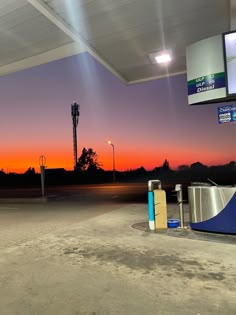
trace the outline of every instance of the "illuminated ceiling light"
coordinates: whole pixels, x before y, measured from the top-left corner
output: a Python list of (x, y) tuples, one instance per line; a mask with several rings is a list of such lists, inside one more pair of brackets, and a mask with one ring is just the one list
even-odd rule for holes
[(171, 58), (169, 54), (163, 54), (159, 56), (157, 56), (155, 57), (156, 61), (156, 62), (160, 64), (161, 63), (166, 63), (171, 61)]
[(149, 54), (149, 57), (152, 62), (152, 63), (157, 64), (155, 63), (162, 64), (168, 64), (172, 59), (170, 53), (167, 51), (162, 51), (160, 52), (156, 52)]

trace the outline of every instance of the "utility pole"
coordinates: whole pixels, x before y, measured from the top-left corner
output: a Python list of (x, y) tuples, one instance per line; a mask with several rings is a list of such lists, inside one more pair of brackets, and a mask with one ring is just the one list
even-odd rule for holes
[(72, 104), (71, 105), (71, 114), (72, 118), (73, 132), (73, 140), (74, 158), (74, 170), (76, 170), (77, 162), (77, 157), (78, 159), (77, 152), (77, 128), (80, 112), (79, 113), (80, 105), (75, 102)]

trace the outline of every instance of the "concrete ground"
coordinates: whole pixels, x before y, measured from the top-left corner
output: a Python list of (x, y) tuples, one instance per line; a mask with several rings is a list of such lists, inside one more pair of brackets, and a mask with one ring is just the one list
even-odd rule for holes
[[(0, 315), (11, 315), (48, 315), (113, 315), (185, 314), (189, 315), (224, 314), (236, 314), (236, 246), (231, 244), (178, 237), (172, 237), (164, 233), (150, 233), (131, 227), (137, 223), (147, 221), (147, 204), (133, 204), (101, 205), (97, 207), (80, 206), (80, 213), (74, 211), (79, 206), (65, 202), (58, 207), (54, 203), (18, 205), (0, 204), (0, 236), (1, 240), (0, 257)], [(168, 210), (171, 217), (176, 217), (176, 206), (170, 205)], [(24, 207), (26, 212), (22, 218), (18, 207)]]

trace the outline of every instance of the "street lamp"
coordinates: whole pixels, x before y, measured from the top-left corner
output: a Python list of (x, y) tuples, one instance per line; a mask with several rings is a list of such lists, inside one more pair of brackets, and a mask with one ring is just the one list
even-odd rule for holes
[(116, 177), (115, 172), (115, 154), (114, 149), (114, 145), (109, 139), (108, 144), (112, 146), (113, 154), (113, 182), (117, 181), (116, 180), (116, 179), (115, 175)]

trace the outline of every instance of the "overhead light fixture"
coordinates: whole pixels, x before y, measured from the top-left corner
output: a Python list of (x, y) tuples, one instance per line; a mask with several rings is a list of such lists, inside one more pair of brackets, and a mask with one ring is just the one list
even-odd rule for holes
[(171, 55), (168, 51), (158, 51), (160, 52), (156, 52), (149, 54), (149, 57), (152, 62), (152, 63), (157, 64), (155, 63), (162, 64), (167, 64), (172, 60)]
[(166, 53), (155, 57), (156, 61), (158, 64), (162, 63), (166, 63), (171, 61), (171, 58), (169, 54)]

